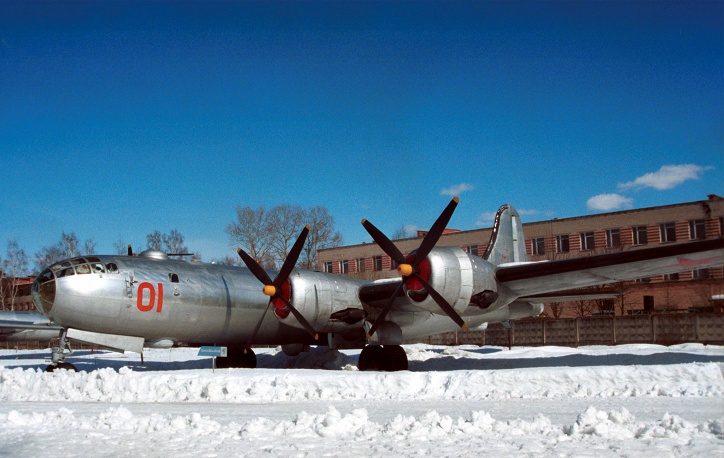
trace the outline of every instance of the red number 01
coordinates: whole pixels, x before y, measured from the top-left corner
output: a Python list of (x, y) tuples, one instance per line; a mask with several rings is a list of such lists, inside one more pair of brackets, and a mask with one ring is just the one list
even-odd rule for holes
[[(156, 307), (156, 312), (159, 313), (162, 311), (163, 301), (163, 287), (162, 283), (158, 283), (158, 301), (156, 301), (156, 291), (151, 283), (143, 282), (138, 286), (137, 303), (137, 308), (142, 312), (148, 312), (152, 310)], [(147, 305), (144, 302), (144, 292), (147, 288), (149, 292), (149, 297)]]

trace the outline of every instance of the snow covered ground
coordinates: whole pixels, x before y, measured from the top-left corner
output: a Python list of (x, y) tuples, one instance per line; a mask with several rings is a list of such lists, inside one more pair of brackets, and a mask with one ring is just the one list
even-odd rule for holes
[(530, 348), (405, 346), (411, 370), (397, 373), (358, 372), (356, 363), (359, 351), (336, 352), (322, 347), (292, 359), (275, 349), (257, 350), (260, 369), (211, 369), (211, 358), (197, 358), (197, 349), (147, 350), (143, 366), (138, 355), (82, 351), (70, 359), (82, 372), (43, 373), (49, 351), (0, 351), (0, 456), (26, 457), (45, 456), (219, 457), (236, 456), (347, 456), (656, 456), (724, 456), (724, 347), (689, 344), (670, 347), (643, 345), (571, 348), (553, 347)]

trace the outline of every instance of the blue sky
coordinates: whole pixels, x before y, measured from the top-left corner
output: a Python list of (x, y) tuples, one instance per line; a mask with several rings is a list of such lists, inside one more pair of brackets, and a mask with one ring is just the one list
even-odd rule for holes
[(42, 247), (58, 242), (62, 231), (96, 240), (98, 252), (110, 253), (119, 238), (143, 248), (148, 232), (180, 230), (190, 248), (207, 260), (235, 254), (224, 228), (234, 219), (236, 205), (269, 208), (282, 203), (328, 207), (347, 245), (370, 240), (359, 221), (366, 217), (388, 234), (403, 226), (428, 228), (454, 193), (462, 200), (449, 226), (464, 229), (490, 226), (490, 216), (502, 203), (513, 203), (529, 221), (706, 199), (708, 193), (724, 195), (724, 2), (139, 2), (0, 2), (0, 256), (4, 256), (6, 240), (15, 239), (31, 258)]

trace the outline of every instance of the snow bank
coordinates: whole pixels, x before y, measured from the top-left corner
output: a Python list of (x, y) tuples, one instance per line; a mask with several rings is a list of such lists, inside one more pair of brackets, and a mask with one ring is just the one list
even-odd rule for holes
[(227, 369), (212, 372), (207, 370), (164, 372), (137, 372), (127, 367), (116, 370), (108, 368), (85, 372), (59, 371), (48, 373), (38, 370), (0, 367), (0, 401), (51, 401), (263, 403), (352, 400), (358, 399), (399, 401), (440, 399), (467, 400), (509, 398), (555, 398), (657, 396), (677, 397), (686, 396), (723, 396), (724, 392), (724, 379), (717, 363), (692, 363), (667, 366), (568, 367), (540, 369), (518, 369), (483, 371), (472, 371), (377, 373), (350, 371), (321, 371), (302, 369), (292, 371)]
[[(664, 439), (668, 447), (699, 443), (710, 444), (724, 439), (724, 419), (694, 424), (667, 413), (660, 421), (639, 422), (624, 408), (617, 411), (606, 412), (590, 407), (571, 425), (554, 425), (545, 415), (539, 415), (532, 421), (498, 421), (485, 411), (473, 411), (468, 418), (441, 415), (433, 410), (417, 416), (400, 415), (387, 422), (379, 423), (369, 420), (366, 409), (357, 409), (344, 415), (332, 406), (323, 414), (313, 415), (301, 411), (293, 420), (278, 421), (260, 417), (247, 422), (223, 425), (198, 414), (186, 415), (134, 415), (130, 409), (122, 406), (110, 408), (98, 415), (77, 416), (70, 410), (64, 408), (49, 412), (24, 414), (14, 411), (0, 415), (3, 435), (22, 435), (24, 431), (42, 430), (50, 437), (65, 437), (69, 443), (76, 437), (99, 442), (111, 438), (113, 443), (123, 443), (123, 448), (114, 450), (128, 457), (141, 450), (145, 456), (161, 449), (166, 453), (173, 451), (175, 456), (191, 456), (208, 446), (220, 455), (233, 451), (236, 456), (250, 456), (262, 451), (271, 456), (284, 456), (291, 450), (305, 450), (308, 455), (321, 446), (326, 450), (344, 450), (345, 456), (361, 456), (369, 452), (391, 455), (398, 452), (405, 453), (423, 447), (437, 453), (462, 452), (473, 453), (476, 445), (485, 446), (486, 451), (514, 447), (527, 449), (527, 453), (542, 453), (566, 449), (566, 445), (575, 445), (578, 454), (584, 451), (581, 444), (604, 445), (602, 451), (614, 452), (617, 447), (626, 447), (629, 452), (648, 445), (652, 439)], [(711, 450), (708, 444), (704, 449)]]

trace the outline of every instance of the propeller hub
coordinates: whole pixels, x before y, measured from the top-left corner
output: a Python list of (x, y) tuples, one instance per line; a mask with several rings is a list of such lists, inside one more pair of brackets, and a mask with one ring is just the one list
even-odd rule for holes
[(411, 264), (403, 263), (405, 264), (400, 264), (397, 269), (398, 272), (401, 276), (406, 277), (411, 276), (414, 270), (412, 265)]
[(276, 295), (276, 287), (273, 285), (265, 285), (262, 290), (264, 294), (271, 297), (275, 295)]

